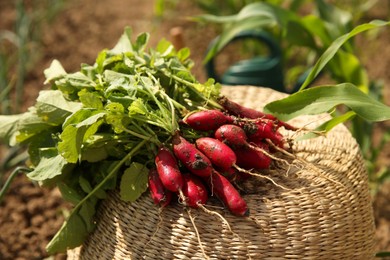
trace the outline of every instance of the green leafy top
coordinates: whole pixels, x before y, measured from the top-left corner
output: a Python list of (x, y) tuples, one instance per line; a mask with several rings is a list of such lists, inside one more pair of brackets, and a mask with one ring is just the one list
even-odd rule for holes
[(27, 174), (29, 178), (44, 185), (54, 185), (59, 187), (64, 198), (73, 203), (75, 207), (68, 219), (47, 247), (49, 254), (79, 245), (93, 228), (93, 217), (97, 201), (105, 197), (106, 191), (117, 187), (116, 181), (120, 181), (122, 199), (134, 201), (147, 189), (147, 169), (153, 162), (157, 148), (169, 140), (178, 129), (185, 135), (189, 130), (183, 128), (177, 123), (191, 110), (219, 107), (216, 100), (220, 93), (220, 86), (212, 80), (202, 83), (198, 82), (190, 72), (193, 63), (189, 58), (190, 53), (188, 49), (175, 50), (172, 44), (162, 39), (155, 49), (146, 50), (149, 38), (147, 33), (140, 34), (133, 43), (131, 39), (132, 33), (130, 28), (126, 28), (120, 39), (113, 49), (100, 51), (94, 65), (82, 64), (80, 71), (73, 73), (67, 73), (58, 61), (54, 60), (49, 68), (44, 71), (47, 83), (51, 84), (51, 89), (41, 91), (34, 106), (21, 115), (0, 116), (0, 138), (7, 140), (11, 145), (22, 144), (28, 146), (32, 171)]

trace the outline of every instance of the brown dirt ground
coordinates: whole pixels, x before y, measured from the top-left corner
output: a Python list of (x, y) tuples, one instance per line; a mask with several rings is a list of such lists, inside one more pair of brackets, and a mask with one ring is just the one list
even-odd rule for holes
[[(183, 30), (183, 36), (184, 44), (190, 48), (195, 65), (193, 72), (200, 81), (204, 81), (206, 77), (201, 64), (207, 46), (216, 34), (215, 28), (201, 26), (189, 21), (184, 17), (202, 13), (188, 1), (178, 1), (177, 11), (167, 10), (163, 20), (157, 20), (153, 14), (153, 1), (135, 0), (123, 0), (103, 1), (84, 0), (80, 1), (68, 1), (65, 10), (55, 18), (53, 22), (44, 28), (42, 42), (42, 48), (37, 49), (40, 55), (25, 84), (26, 88), (24, 109), (33, 104), (40, 89), (45, 88), (43, 70), (48, 67), (52, 59), (58, 59), (69, 72), (79, 70), (81, 63), (93, 63), (100, 49), (113, 47), (122, 32), (124, 27), (128, 25), (132, 27), (135, 35), (142, 32), (150, 32), (152, 47), (162, 38), (172, 39), (170, 32), (173, 27), (180, 26)], [(25, 176), (20, 176), (13, 183), (9, 192), (0, 206), (0, 259), (41, 259), (47, 257), (44, 247), (59, 228), (63, 220), (63, 212), (70, 207), (61, 200), (60, 194), (55, 190), (41, 188), (27, 180)], [(386, 72), (390, 66), (390, 35), (388, 30), (381, 33), (372, 42), (369, 38), (359, 39), (359, 44), (365, 46), (361, 54), (361, 58), (372, 78), (381, 78), (385, 84), (385, 96), (390, 97), (390, 74)], [(377, 229), (377, 251), (390, 251), (390, 185), (386, 184), (374, 198), (374, 206)], [(15, 16), (13, 1), (9, 0), (0, 2), (0, 29), (10, 29)], [(385, 19), (389, 17), (389, 4), (385, 1), (378, 1), (379, 3), (370, 14), (370, 19), (376, 18)], [(383, 153), (381, 164), (390, 166), (389, 157), (390, 147), (386, 147)], [(58, 254), (54, 259), (65, 259), (66, 255)]]

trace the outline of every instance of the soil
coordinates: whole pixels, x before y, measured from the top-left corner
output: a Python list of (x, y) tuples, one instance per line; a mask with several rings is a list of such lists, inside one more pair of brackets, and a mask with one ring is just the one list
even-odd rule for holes
[[(211, 26), (202, 26), (190, 21), (185, 17), (203, 13), (189, 1), (167, 1), (176, 3), (175, 9), (166, 9), (162, 19), (157, 19), (154, 14), (154, 1), (134, 0), (129, 1), (123, 0), (103, 1), (83, 0), (81, 1), (67, 1), (64, 9), (51, 23), (46, 25), (43, 30), (41, 47), (37, 48), (37, 58), (32, 69), (29, 73), (25, 83), (25, 97), (24, 110), (34, 103), (39, 91), (48, 87), (43, 85), (44, 80), (43, 71), (53, 59), (58, 59), (68, 72), (78, 71), (81, 63), (93, 63), (98, 52), (105, 48), (112, 48), (122, 33), (125, 26), (131, 26), (135, 35), (145, 31), (151, 34), (150, 45), (155, 45), (162, 37), (172, 41), (179, 45), (184, 45), (190, 48), (195, 65), (192, 72), (201, 82), (207, 78), (201, 63), (210, 41), (217, 35), (217, 29)], [(4, 200), (0, 205), (0, 259), (42, 259), (48, 257), (45, 251), (45, 246), (60, 227), (64, 219), (64, 213), (70, 208), (68, 204), (64, 202), (56, 189), (43, 188), (31, 182), (25, 176), (19, 175), (13, 183), (10, 190)], [(357, 42), (362, 46), (366, 46), (361, 54), (361, 58), (369, 73), (370, 77), (383, 79), (386, 102), (390, 104), (390, 74), (386, 72), (390, 66), (390, 35), (388, 30), (379, 32), (375, 39), (361, 38)], [(386, 183), (374, 197), (373, 204), (377, 228), (377, 251), (390, 251), (390, 184)], [(12, 29), (16, 14), (13, 1), (7, 0), (0, 2), (0, 30), (7, 29)], [(370, 13), (369, 19), (389, 19), (389, 1), (379, 1)], [(390, 147), (385, 147), (380, 161), (382, 166), (389, 166)], [(180, 39), (175, 38), (172, 29), (180, 27), (182, 34)], [(66, 259), (65, 254), (58, 254), (53, 259)], [(381, 129), (387, 129), (386, 124), (380, 124)], [(5, 156), (0, 153), (0, 159)]]

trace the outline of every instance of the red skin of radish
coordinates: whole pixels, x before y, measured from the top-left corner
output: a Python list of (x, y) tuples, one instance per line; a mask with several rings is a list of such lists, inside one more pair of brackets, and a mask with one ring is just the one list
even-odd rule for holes
[(209, 185), (212, 190), (212, 193), (216, 195), (230, 211), (233, 214), (239, 216), (249, 216), (249, 210), (245, 201), (241, 196), (235, 187), (226, 178), (216, 171), (212, 171), (211, 180)]
[[(271, 159), (259, 150), (253, 149), (253, 145), (247, 142), (247, 137), (244, 130), (240, 126), (234, 125), (222, 125), (215, 133), (215, 137), (229, 145), (233, 149), (237, 159), (236, 164), (240, 167), (247, 169), (263, 169), (268, 168), (271, 162)], [(267, 151), (268, 151), (268, 147), (260, 147)]]
[(172, 192), (168, 190), (166, 190), (160, 178), (156, 169), (152, 167), (149, 171), (148, 181), (150, 193), (153, 200), (156, 205), (160, 205), (164, 207), (170, 203), (172, 196)]
[(157, 171), (161, 181), (166, 189), (173, 192), (177, 192), (181, 189), (183, 185), (183, 181), (181, 172), (180, 172), (178, 164), (174, 156), (168, 148), (163, 147), (159, 149), (157, 154), (155, 158), (155, 163)]
[(208, 198), (208, 192), (206, 188), (202, 182), (197, 176), (189, 174), (183, 174), (183, 187), (182, 191), (184, 196), (186, 199), (186, 204), (191, 207), (196, 208), (200, 207), (199, 206), (199, 205), (203, 205), (207, 202)]
[(201, 137), (196, 140), (196, 147), (209, 158), (212, 163), (217, 167), (221, 169), (228, 169), (235, 165), (236, 161), (236, 156), (233, 150), (227, 145), (221, 141), (217, 139), (209, 137)]
[(241, 180), (241, 177), (242, 173), (240, 173), (235, 167), (231, 167), (227, 169), (221, 169), (217, 168), (216, 170), (226, 178), (230, 181), (237, 181)]
[(198, 176), (202, 177), (206, 177), (210, 176), (213, 170), (211, 161), (201, 152), (197, 149), (195, 145), (191, 143), (184, 138), (178, 134), (175, 134), (172, 140), (173, 147), (173, 151), (178, 160), (182, 162), (187, 169), (192, 173)]
[(297, 128), (285, 122), (279, 120), (274, 116), (270, 114), (264, 113), (260, 111), (251, 108), (245, 107), (225, 97), (221, 97), (218, 101), (221, 106), (231, 114), (237, 116), (244, 118), (253, 119), (268, 119), (274, 121), (278, 127), (282, 126), (289, 130), (297, 130)]
[(265, 120), (260, 120), (254, 123), (246, 123), (242, 126), (250, 140), (255, 140), (270, 139), (274, 144), (278, 146), (283, 147), (284, 142), (283, 141), (283, 136), (277, 131), (277, 127), (274, 123), (273, 121)]
[[(266, 155), (262, 152), (251, 147), (247, 146), (241, 146), (243, 147), (238, 147), (234, 149), (237, 159), (237, 164), (238, 166), (248, 170), (253, 169), (268, 169), (271, 163), (271, 158)], [(266, 151), (268, 151), (268, 148), (265, 143), (261, 148)]]
[(251, 108), (245, 107), (231, 100), (226, 97), (221, 97), (218, 101), (221, 106), (231, 114), (237, 116), (244, 118), (254, 119), (259, 118), (264, 118), (273, 120), (277, 119), (273, 115), (267, 114), (257, 110)]
[(160, 207), (165, 207), (170, 204), (170, 203), (172, 200), (174, 193), (168, 190), (166, 190), (166, 196), (164, 201), (162, 202), (164, 203), (159, 204), (162, 206)]
[(218, 128), (215, 132), (215, 138), (225, 143), (231, 147), (240, 146), (245, 146), (248, 138), (244, 130), (239, 126), (231, 124), (225, 124)]
[(205, 110), (197, 112), (191, 114), (187, 117), (183, 121), (195, 130), (204, 131), (208, 131), (217, 129), (220, 126), (227, 123), (232, 123), (233, 119), (219, 110)]

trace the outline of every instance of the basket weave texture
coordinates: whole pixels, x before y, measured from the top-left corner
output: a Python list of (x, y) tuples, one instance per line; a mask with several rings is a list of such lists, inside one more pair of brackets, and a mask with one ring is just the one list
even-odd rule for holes
[[(293, 143), (293, 153), (309, 163), (302, 165), (295, 161), (291, 167), (278, 167), (267, 173), (276, 183), (285, 188), (278, 187), (268, 180), (260, 178), (252, 178), (241, 185), (249, 193), (244, 196), (250, 210), (250, 218), (233, 217), (217, 200), (211, 199), (206, 206), (210, 210), (218, 211), (228, 222), (229, 226), (219, 217), (200, 210), (191, 209), (190, 214), (196, 226), (196, 230), (187, 211), (180, 205), (170, 206), (161, 211), (153, 203), (147, 192), (136, 203), (128, 203), (121, 201), (117, 192), (113, 192), (109, 198), (102, 202), (97, 214), (97, 228), (81, 247), (68, 251), (68, 259), (206, 259), (283, 259), (374, 259), (374, 236), (375, 228), (371, 200), (364, 163), (357, 144), (345, 126), (340, 125), (323, 137)], [(223, 87), (223, 94), (244, 105), (258, 109), (267, 103), (284, 97), (284, 94), (265, 88), (245, 86)], [(314, 121), (310, 128), (320, 123), (323, 117), (306, 116), (295, 119), (289, 122), (296, 126), (302, 126)], [(287, 136), (293, 133), (284, 132)]]

